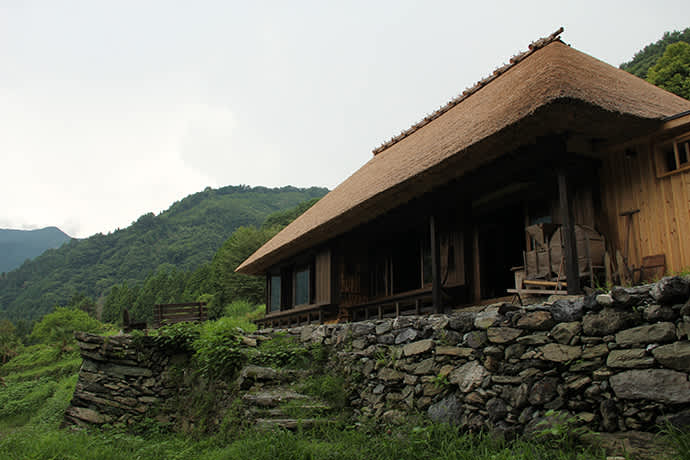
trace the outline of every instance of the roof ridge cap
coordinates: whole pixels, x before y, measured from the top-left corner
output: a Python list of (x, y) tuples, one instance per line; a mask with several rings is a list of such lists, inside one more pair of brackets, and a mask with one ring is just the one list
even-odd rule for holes
[(471, 87), (467, 88), (460, 94), (438, 109), (404, 131), (372, 150), (372, 152), (375, 156), (402, 140), (429, 123), (442, 115), (475, 93), (480, 89), (535, 52), (553, 42), (560, 41), (560, 35), (565, 29), (561, 27), (550, 35), (546, 37), (539, 38), (528, 45), (528, 50), (517, 54), (510, 58), (509, 63), (495, 69), (491, 75), (480, 80)]

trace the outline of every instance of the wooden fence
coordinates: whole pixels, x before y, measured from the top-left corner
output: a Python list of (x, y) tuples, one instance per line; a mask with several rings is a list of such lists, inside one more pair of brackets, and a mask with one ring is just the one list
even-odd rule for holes
[(154, 307), (154, 327), (157, 328), (163, 325), (189, 321), (193, 322), (198, 321), (204, 321), (208, 319), (207, 302), (194, 302), (192, 303), (162, 304), (156, 304)]

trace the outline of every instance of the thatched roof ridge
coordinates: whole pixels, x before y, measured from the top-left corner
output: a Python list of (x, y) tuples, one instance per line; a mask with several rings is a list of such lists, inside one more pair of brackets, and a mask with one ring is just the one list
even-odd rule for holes
[(466, 89), (458, 96), (454, 98), (447, 103), (406, 130), (388, 140), (378, 147), (372, 150), (372, 154), (376, 155), (423, 127), (463, 101), (475, 93), (483, 87), (537, 50), (549, 44), (554, 41), (559, 40), (560, 34), (565, 30), (561, 27), (549, 36), (541, 38), (533, 42), (528, 46), (528, 50), (517, 54), (510, 59), (509, 63), (495, 69), (491, 75), (480, 80), (471, 87)]
[[(498, 148), (520, 139), (521, 131), (513, 128), (529, 121), (538, 126), (548, 123), (554, 118), (550, 108), (559, 106), (566, 110), (579, 104), (596, 110), (605, 117), (658, 121), (660, 125), (664, 118), (690, 109), (690, 102), (654, 86), (634, 76), (578, 51), (555, 39), (531, 52), (491, 81), (432, 120), (384, 149), (258, 250), (236, 269), (240, 273), (257, 274), (286, 259), (325, 242), (379, 216), (451, 179), (457, 177), (500, 154)], [(489, 144), (493, 145), (492, 150), (484, 147)]]

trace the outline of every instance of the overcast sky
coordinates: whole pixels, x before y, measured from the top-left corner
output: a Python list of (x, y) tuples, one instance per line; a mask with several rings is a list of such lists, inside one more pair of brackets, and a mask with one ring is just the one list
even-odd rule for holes
[(205, 188), (239, 184), (274, 186), (336, 186), (370, 158), (372, 149), (431, 112), (504, 63), (532, 41), (564, 26), (563, 41), (616, 67), (666, 31), (690, 27), (690, 1), (676, 1), (476, 2), (460, 1), (236, 1), (60, 1), (0, 0), (0, 228), (37, 228), (54, 225), (76, 238), (123, 228), (146, 212), (158, 213), (185, 196)]

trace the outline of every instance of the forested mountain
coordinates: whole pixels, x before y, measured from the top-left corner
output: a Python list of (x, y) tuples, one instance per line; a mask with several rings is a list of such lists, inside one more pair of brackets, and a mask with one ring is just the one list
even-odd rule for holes
[(48, 249), (58, 248), (65, 242), (71, 240), (70, 236), (66, 234), (56, 227), (48, 227), (42, 229), (28, 230), (0, 229), (0, 273), (8, 272), (18, 267), (28, 259), (33, 259)]
[(106, 235), (100, 234), (81, 240), (73, 240), (58, 249), (49, 250), (37, 258), (6, 274), (0, 281), (0, 316), (12, 319), (35, 319), (49, 311), (56, 305), (65, 305), (76, 296), (97, 298), (108, 294), (113, 286), (125, 283), (130, 286), (136, 286), (154, 273), (175, 270), (190, 272), (211, 260), (216, 252), (237, 228), (244, 226), (259, 226), (271, 213), (293, 207), (305, 201), (323, 196), (328, 189), (315, 187), (304, 189), (285, 187), (273, 189), (263, 187), (230, 186), (217, 189), (208, 188), (175, 203), (167, 210), (158, 215), (150, 213), (142, 216), (129, 227)]
[(664, 53), (668, 45), (680, 42), (684, 42), (690, 44), (690, 27), (682, 31), (665, 32), (662, 38), (656, 42), (650, 44), (636, 53), (631, 61), (621, 64), (620, 68), (641, 78), (647, 79), (649, 69), (656, 64), (659, 59)]

